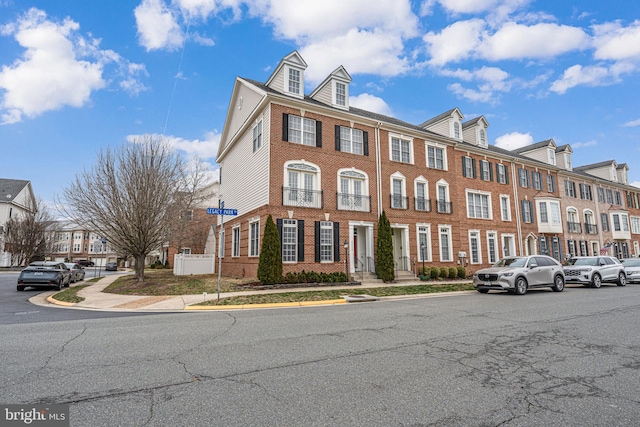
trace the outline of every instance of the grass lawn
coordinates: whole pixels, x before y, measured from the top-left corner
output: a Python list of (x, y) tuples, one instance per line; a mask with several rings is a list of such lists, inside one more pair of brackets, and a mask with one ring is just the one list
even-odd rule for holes
[(74, 286), (57, 293), (52, 297), (57, 300), (70, 303), (77, 303), (82, 302), (85, 298), (77, 296), (77, 292), (85, 288), (90, 285), (77, 285), (79, 286)]
[[(365, 294), (380, 297), (387, 296), (410, 295), (469, 290), (474, 289), (470, 282), (462, 282), (452, 283), (436, 281), (418, 285), (411, 285), (342, 289), (338, 286), (330, 290), (311, 290), (305, 291), (277, 292), (254, 295), (239, 296), (205, 301), (197, 305), (234, 305), (327, 300), (338, 299), (345, 294), (352, 295)], [(107, 292), (126, 295), (154, 296), (167, 295), (195, 295), (204, 293), (213, 294), (217, 293), (218, 285), (218, 275), (174, 276), (172, 270), (151, 270), (145, 272), (145, 282), (139, 284), (133, 275), (127, 275), (119, 278), (103, 291)], [(255, 283), (255, 278), (236, 278), (222, 277), (220, 287), (221, 293), (232, 292), (244, 292), (252, 290), (250, 286), (239, 286), (244, 284)]]

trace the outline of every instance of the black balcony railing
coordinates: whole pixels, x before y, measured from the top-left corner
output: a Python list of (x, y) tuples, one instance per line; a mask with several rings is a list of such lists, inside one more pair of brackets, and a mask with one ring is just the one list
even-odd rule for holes
[(283, 187), (282, 194), (283, 206), (291, 206), (315, 208), (323, 208), (323, 191), (318, 191), (301, 189), (297, 188)]
[(344, 210), (366, 212), (371, 212), (371, 196), (358, 195), (354, 194), (342, 193), (337, 193), (337, 210)]
[(591, 234), (593, 235), (598, 234), (597, 226), (598, 225), (585, 223), (585, 227), (586, 231), (587, 234)]
[(391, 194), (390, 197), (391, 208), (398, 209), (408, 209), (408, 197), (403, 196), (394, 194)]
[(430, 212), (431, 210), (431, 200), (423, 198), (417, 197), (414, 200), (414, 207), (416, 211), (423, 211)]
[(451, 214), (452, 212), (452, 203), (450, 202), (445, 201), (441, 200), (437, 200), (437, 212), (440, 213), (444, 213)]
[(581, 223), (568, 221), (567, 224), (568, 232), (573, 233), (582, 233), (582, 228)]

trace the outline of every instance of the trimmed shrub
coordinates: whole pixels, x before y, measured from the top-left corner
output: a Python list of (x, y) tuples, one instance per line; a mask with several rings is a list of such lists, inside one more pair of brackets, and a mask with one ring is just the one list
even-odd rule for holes
[(431, 267), (430, 270), (430, 274), (429, 274), (431, 279), (437, 279), (440, 275), (440, 269), (437, 267)]
[(461, 266), (460, 265), (457, 269), (457, 274), (458, 278), (462, 278), (462, 279), (466, 278), (466, 268)]
[(445, 267), (441, 267), (439, 270), (439, 277), (442, 278), (447, 278), (448, 276), (448, 269)]
[(452, 279), (457, 277), (458, 272), (456, 267), (450, 267), (448, 270), (448, 278)]

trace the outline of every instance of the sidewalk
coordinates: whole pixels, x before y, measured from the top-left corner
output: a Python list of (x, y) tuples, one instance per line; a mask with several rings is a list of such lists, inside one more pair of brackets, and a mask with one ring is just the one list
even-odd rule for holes
[(405, 282), (392, 284), (386, 283), (363, 283), (359, 285), (339, 287), (332, 286), (326, 287), (277, 289), (221, 293), (220, 298), (242, 295), (249, 295), (320, 290), (345, 290), (343, 298), (336, 300), (315, 301), (288, 303), (212, 306), (190, 306), (194, 304), (217, 299), (219, 294), (215, 293), (192, 295), (170, 296), (142, 296), (122, 295), (103, 292), (105, 288), (123, 274), (115, 274), (107, 276), (79, 291), (77, 295), (85, 299), (79, 303), (69, 303), (56, 300), (52, 297), (59, 291), (51, 291), (42, 293), (33, 297), (29, 301), (37, 305), (54, 305), (68, 308), (104, 311), (133, 311), (156, 312), (172, 312), (190, 310), (232, 310), (252, 308), (268, 308), (302, 306), (344, 304), (348, 302), (377, 300), (378, 299), (393, 299), (448, 295), (451, 292), (418, 295), (374, 298), (368, 296), (353, 298), (349, 297), (349, 289), (356, 289), (395, 286), (409, 286), (425, 283), (418, 281)]

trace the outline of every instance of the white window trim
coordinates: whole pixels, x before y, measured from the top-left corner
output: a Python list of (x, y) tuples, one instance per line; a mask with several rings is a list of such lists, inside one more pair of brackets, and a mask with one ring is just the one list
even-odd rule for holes
[[(486, 230), (487, 253), (487, 259), (489, 263), (493, 264), (499, 260), (500, 256), (500, 249), (499, 245), (498, 232), (495, 230)], [(493, 260), (490, 259), (489, 244), (490, 240), (494, 240), (495, 255), (495, 259)]]
[[(486, 220), (493, 220), (493, 215), (492, 202), (491, 193), (489, 192), (477, 190), (467, 189), (465, 191), (465, 199), (467, 218)], [(488, 201), (488, 212), (489, 218), (479, 217), (470, 217), (469, 212), (468, 197), (470, 193), (473, 194), (477, 194), (482, 196), (486, 196)]]
[[(260, 222), (259, 218), (257, 219), (253, 219), (249, 221), (249, 225), (248, 234), (249, 240), (248, 257), (250, 258), (259, 257), (260, 251)], [(252, 254), (252, 226), (257, 223), (257, 249), (255, 254)]]
[(428, 180), (421, 175), (414, 180), (414, 203), (417, 196), (418, 198), (418, 194), (417, 187), (418, 189), (418, 184), (424, 184), (425, 188), (424, 196), (425, 202), (430, 199), (429, 198), (429, 184)]
[[(418, 262), (432, 262), (432, 252), (431, 231), (431, 225), (428, 223), (416, 223), (416, 236), (417, 252), (418, 256), (417, 258)], [(426, 228), (425, 235), (426, 233), (426, 257), (423, 261), (422, 256), (422, 251), (420, 245), (420, 228)], [(422, 265), (419, 266), (422, 267)]]
[[(296, 264), (298, 261), (298, 219), (285, 219), (282, 224), (283, 234), (284, 237), (284, 231), (285, 227), (289, 227), (294, 229), (295, 233), (294, 246), (295, 247), (294, 252), (294, 261), (285, 260), (284, 257), (284, 240), (283, 240), (281, 249), (282, 253), (282, 260), (283, 264)], [(294, 221), (294, 225), (284, 224), (285, 221)]]
[[(296, 97), (302, 99), (304, 96), (304, 70), (298, 67), (295, 67), (285, 64), (284, 69), (284, 86), (283, 88), (285, 93)], [(299, 71), (300, 74), (299, 91), (298, 93), (289, 91), (289, 70), (292, 69)]]
[[(399, 172), (396, 172), (390, 176), (390, 194), (392, 195), (396, 195), (393, 191), (393, 184), (394, 180), (400, 180), (402, 184), (401, 188), (401, 192), (400, 196), (404, 198), (408, 197), (407, 196), (406, 185), (406, 177)], [(408, 208), (408, 201), (405, 201), (405, 202), (407, 206), (402, 207), (404, 208)]]
[[(481, 234), (480, 230), (476, 229), (470, 230), (468, 231), (469, 243), (469, 251), (468, 258), (470, 263), (475, 265), (476, 264), (482, 264), (483, 262), (482, 251)], [(478, 257), (478, 261), (474, 262), (473, 263), (471, 246), (472, 235), (475, 235), (477, 242)]]
[[(334, 263), (334, 253), (333, 249), (335, 244), (333, 231), (334, 229), (334, 223), (330, 221), (320, 221), (320, 225), (319, 230), (320, 236), (317, 237), (320, 239), (320, 244), (318, 249), (320, 252), (319, 257), (320, 255), (320, 263)], [(331, 239), (329, 254), (330, 254), (330, 259), (322, 260), (322, 247), (323, 247), (321, 238), (323, 229), (326, 230), (330, 230), (329, 234)]]
[[(512, 220), (511, 206), (510, 199), (510, 195), (506, 194), (500, 194), (499, 199), (500, 197), (500, 216), (502, 220), (503, 221), (507, 222), (511, 222)], [(502, 203), (503, 199), (506, 199), (507, 205), (507, 219), (503, 218), (503, 209)]]
[[(241, 234), (240, 225), (236, 225), (232, 227), (232, 258), (236, 258), (240, 256), (240, 250)], [(237, 242), (236, 239), (236, 229), (237, 231)], [(236, 250), (237, 247), (237, 252)]]
[[(252, 130), (252, 135), (253, 151), (254, 153), (258, 151), (264, 144), (264, 129), (263, 120), (261, 119), (257, 121)], [(256, 132), (259, 128), (259, 133), (258, 143), (256, 146)]]
[(506, 247), (505, 243), (508, 238), (511, 243), (510, 250), (510, 251), (512, 255), (509, 256), (516, 256), (515, 237), (515, 235), (510, 233), (503, 233), (500, 237), (500, 241), (501, 245), (500, 250), (502, 254), (502, 258), (503, 257), (507, 256), (504, 249)]
[[(408, 137), (400, 134), (394, 134), (390, 133), (388, 137), (389, 153), (389, 160), (395, 162), (406, 164), (414, 164), (414, 140), (412, 137)], [(409, 162), (407, 163), (400, 160), (393, 160), (392, 147), (392, 139), (397, 139), (407, 141), (409, 142)]]
[[(448, 171), (447, 151), (447, 147), (443, 145), (425, 142), (425, 155), (426, 167), (430, 169), (441, 170)], [(443, 169), (439, 169), (436, 167), (429, 167), (429, 156), (428, 152), (430, 147), (435, 149), (442, 150), (443, 156)]]
[[(313, 163), (308, 162), (304, 160), (292, 160), (286, 162), (284, 166), (284, 186), (290, 188), (289, 177), (288, 173), (290, 165), (297, 164), (303, 164), (303, 165), (315, 168), (316, 170), (315, 172), (311, 171), (305, 171), (314, 174), (315, 176), (313, 191), (321, 191), (321, 170), (319, 166)], [(296, 170), (302, 172), (306, 172), (298, 169), (292, 168), (292, 170)], [(304, 187), (297, 187), (302, 189)]]
[[(454, 252), (452, 242), (452, 225), (438, 225), (438, 234), (439, 254), (440, 262), (452, 262), (454, 257)], [(447, 241), (449, 249), (451, 259), (443, 259), (443, 250), (441, 235), (441, 229), (443, 228), (447, 229)]]
[[(349, 108), (349, 84), (345, 81), (333, 79), (332, 82), (332, 105), (337, 108), (348, 110)], [(345, 87), (345, 104), (343, 105), (337, 102), (337, 83), (343, 84)]]
[[(507, 178), (507, 167), (505, 164), (501, 163), (497, 163), (496, 168), (497, 166), (496, 173), (496, 182), (500, 184), (506, 184)], [(500, 179), (500, 174), (497, 170), (501, 167), (502, 167), (504, 180), (502, 182)]]

